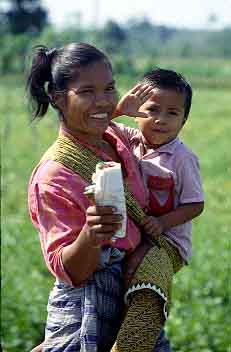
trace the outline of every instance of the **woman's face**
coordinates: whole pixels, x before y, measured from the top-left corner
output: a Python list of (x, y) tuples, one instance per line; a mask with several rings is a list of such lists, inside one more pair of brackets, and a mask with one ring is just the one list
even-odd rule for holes
[(79, 70), (79, 71), (76, 81), (71, 82), (68, 89), (65, 106), (61, 108), (65, 118), (65, 126), (72, 131), (80, 135), (90, 143), (102, 139), (102, 135), (107, 128), (111, 119), (118, 100), (114, 81), (112, 76), (112, 72), (108, 64), (103, 61), (98, 61)]

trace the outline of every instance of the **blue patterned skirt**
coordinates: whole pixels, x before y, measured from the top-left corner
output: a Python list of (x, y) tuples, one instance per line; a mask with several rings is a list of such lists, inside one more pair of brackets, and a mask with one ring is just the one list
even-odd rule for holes
[(120, 317), (123, 306), (123, 288), (121, 268), (121, 259), (111, 264), (104, 263), (100, 270), (96, 271), (83, 287), (73, 287), (63, 282), (56, 280), (54, 287), (50, 294), (47, 308), (48, 313), (43, 351), (48, 352), (75, 352), (79, 351), (84, 352), (105, 352), (109, 351), (114, 342), (121, 323)]

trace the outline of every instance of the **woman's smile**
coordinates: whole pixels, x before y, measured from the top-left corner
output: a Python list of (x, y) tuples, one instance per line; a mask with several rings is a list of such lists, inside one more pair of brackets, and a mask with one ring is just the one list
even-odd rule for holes
[(91, 114), (90, 117), (96, 119), (104, 120), (108, 119), (108, 113), (94, 113), (96, 114)]

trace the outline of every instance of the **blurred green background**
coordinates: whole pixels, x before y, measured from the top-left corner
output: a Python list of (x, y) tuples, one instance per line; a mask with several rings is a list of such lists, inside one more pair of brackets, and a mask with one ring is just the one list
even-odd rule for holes
[[(51, 111), (44, 120), (38, 123), (31, 123), (25, 94), (25, 79), (32, 45), (41, 44), (53, 47), (76, 41), (85, 41), (97, 46), (107, 53), (112, 62), (119, 92), (122, 94), (132, 87), (144, 72), (156, 66), (174, 69), (184, 74), (193, 86), (194, 92), (192, 111), (189, 119), (182, 132), (182, 138), (195, 152), (200, 159), (206, 199), (206, 206), (203, 215), (194, 221), (193, 234), (193, 245), (194, 253), (191, 263), (176, 276), (172, 311), (166, 328), (174, 350), (181, 352), (231, 352), (230, 328), (231, 324), (230, 283), (230, 259), (231, 159), (230, 155), (231, 81), (231, 27), (215, 30), (191, 30), (170, 28), (166, 26), (157, 26), (144, 19), (130, 21), (123, 27), (113, 21), (108, 21), (102, 28), (83, 28), (77, 25), (71, 25), (59, 30), (49, 23), (46, 11), (38, 1), (27, 1), (33, 11), (33, 22), (27, 15), (25, 1), (7, 1), (12, 5), (10, 14), (8, 9), (0, 9), (0, 70), (1, 74), (0, 87), (2, 190), (2, 325), (1, 333), (3, 352), (28, 351), (43, 338), (43, 331), (46, 318), (46, 306), (49, 291), (54, 281), (43, 262), (38, 235), (32, 226), (27, 212), (27, 185), (31, 172), (43, 153), (56, 136), (58, 129), (58, 121), (55, 113)], [(123, 117), (118, 120), (129, 125), (135, 125), (132, 119)], [(22, 13), (16, 3), (21, 3)]]

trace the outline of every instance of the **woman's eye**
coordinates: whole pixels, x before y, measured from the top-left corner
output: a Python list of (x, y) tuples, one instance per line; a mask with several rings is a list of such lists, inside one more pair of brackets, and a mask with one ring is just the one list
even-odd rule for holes
[(80, 90), (80, 94), (83, 94), (92, 93), (92, 90), (88, 89), (86, 89), (81, 91)]
[(109, 92), (114, 91), (115, 91), (115, 87), (114, 86), (110, 86), (108, 87), (107, 87), (106, 91), (111, 91)]
[(173, 111), (171, 111), (168, 113), (172, 116), (177, 116), (177, 112)]
[(92, 94), (94, 92), (93, 89), (89, 88), (84, 88), (79, 90), (75, 93), (77, 94), (81, 94), (79, 95), (84, 94)]

